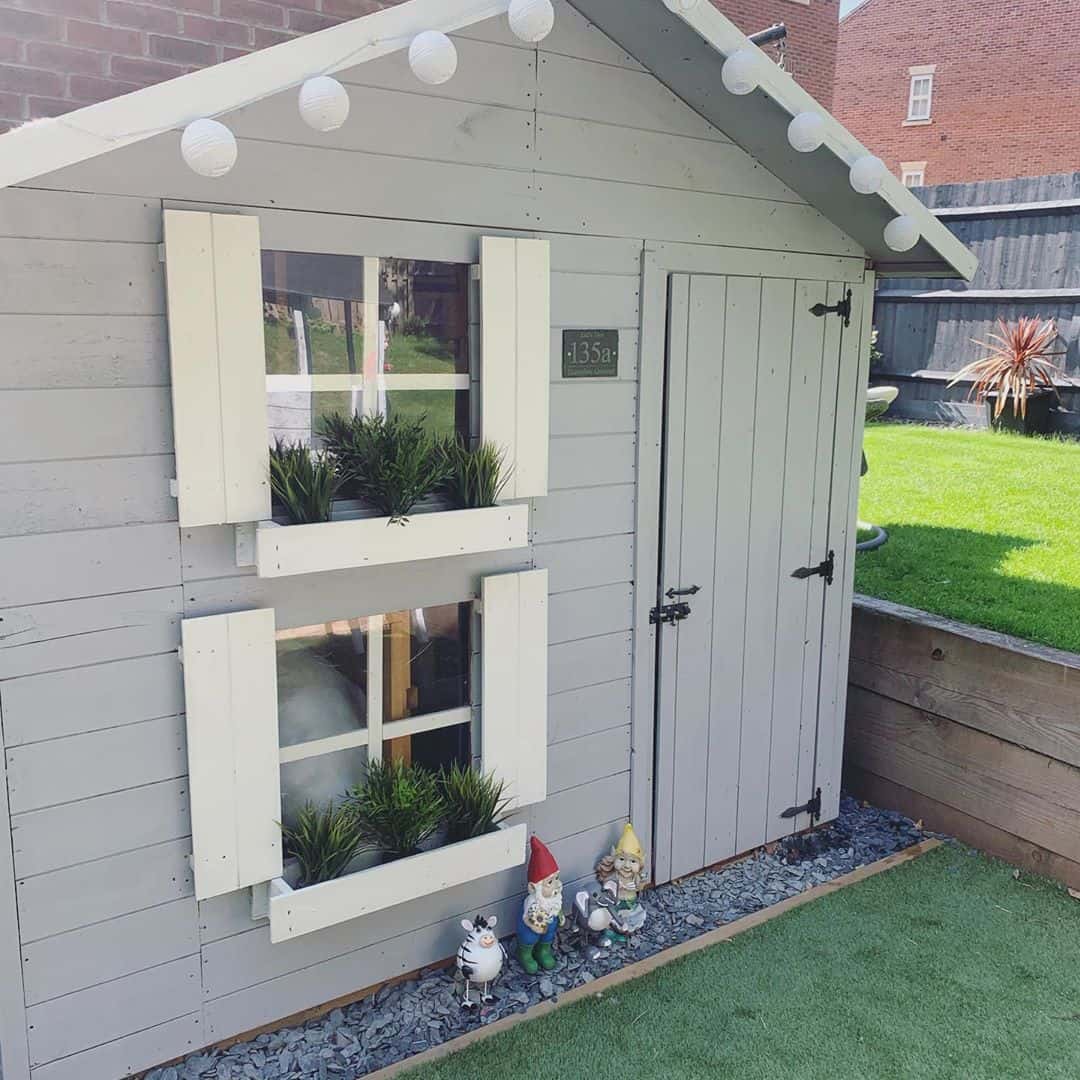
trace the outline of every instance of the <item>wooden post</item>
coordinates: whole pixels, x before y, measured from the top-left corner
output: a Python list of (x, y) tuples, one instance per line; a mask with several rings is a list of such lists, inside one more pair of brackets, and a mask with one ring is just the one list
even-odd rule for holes
[[(385, 616), (386, 647), (384, 653), (384, 722), (404, 719), (410, 715), (411, 681), (411, 628), (410, 611), (391, 613)], [(411, 735), (389, 740), (388, 760), (411, 764), (412, 756)]]

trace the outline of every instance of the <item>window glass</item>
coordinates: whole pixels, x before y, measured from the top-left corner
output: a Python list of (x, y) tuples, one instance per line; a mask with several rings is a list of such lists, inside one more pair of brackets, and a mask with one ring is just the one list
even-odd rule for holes
[(362, 729), (367, 726), (368, 692), (366, 619), (352, 619), (277, 632), (277, 672), (280, 745), (288, 747)]
[(297, 815), (309, 801), (321, 809), (332, 801), (338, 805), (347, 791), (363, 781), (368, 755), (366, 747), (343, 750), (282, 764), (281, 771), (282, 819), (285, 826), (291, 828), (295, 823)]
[(911, 86), (909, 104), (909, 119), (930, 119), (932, 77), (928, 75), (914, 76), (911, 81)]
[(383, 657), (384, 721), (388, 722), (462, 707), (470, 704), (470, 631), (471, 605), (466, 603), (397, 612), (385, 616)]
[(468, 337), (468, 291), (469, 269), (467, 265), (384, 258), (381, 262), (380, 308), (384, 308), (388, 331), (386, 371), (393, 374), (467, 374), (469, 370)]
[(436, 771), (455, 763), (466, 767), (472, 760), (471, 723), (463, 723), (453, 726), (424, 732), (400, 739), (389, 739), (384, 741), (383, 758), (389, 761), (402, 759)]
[(389, 415), (411, 420), (422, 418), (430, 431), (439, 436), (447, 437), (467, 432), (469, 427), (469, 391), (392, 389), (385, 393), (385, 412)]

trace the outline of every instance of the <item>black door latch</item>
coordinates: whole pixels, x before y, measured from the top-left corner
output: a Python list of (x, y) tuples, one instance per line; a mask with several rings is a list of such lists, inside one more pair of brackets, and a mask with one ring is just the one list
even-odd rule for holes
[(826, 559), (816, 566), (799, 568), (793, 572), (791, 576), (796, 579), (807, 579), (814, 576), (824, 577), (826, 585), (832, 585), (834, 581), (835, 569), (835, 552), (830, 550)]
[(814, 316), (821, 317), (831, 313), (835, 313), (843, 318), (845, 327), (850, 327), (852, 311), (852, 290), (848, 289), (845, 297), (832, 306), (828, 306), (823, 303), (816, 304), (809, 310)]
[(689, 617), (691, 610), (689, 603), (681, 602), (655, 607), (650, 611), (650, 624), (657, 625), (667, 623), (674, 624)]
[(673, 600), (682, 596), (693, 596), (701, 591), (701, 586), (697, 585), (690, 586), (692, 587), (679, 589), (673, 588), (669, 588), (666, 593), (666, 597)]
[(812, 823), (816, 823), (821, 817), (821, 789), (817, 788), (813, 797), (807, 803), (797, 806), (790, 807), (782, 812), (780, 816), (784, 819), (789, 819), (794, 818), (801, 814), (806, 813), (810, 815)]

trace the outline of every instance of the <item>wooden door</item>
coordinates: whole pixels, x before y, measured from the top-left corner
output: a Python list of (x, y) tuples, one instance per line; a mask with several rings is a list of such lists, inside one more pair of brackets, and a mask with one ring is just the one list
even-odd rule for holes
[[(658, 882), (678, 877), (811, 825), (808, 812), (792, 813), (822, 788), (825, 820), (837, 813), (842, 742), (841, 643), (846, 634), (843, 601), (854, 539), (852, 503), (861, 370), (859, 352), (862, 286), (853, 287), (851, 326), (839, 314), (813, 315), (811, 308), (845, 299), (848, 284), (783, 278), (675, 274), (670, 278), (662, 530), (658, 606), (687, 603), (689, 615), (658, 626), (658, 658), (655, 871)], [(820, 576), (792, 577), (793, 571), (825, 561), (835, 551), (834, 585)]]

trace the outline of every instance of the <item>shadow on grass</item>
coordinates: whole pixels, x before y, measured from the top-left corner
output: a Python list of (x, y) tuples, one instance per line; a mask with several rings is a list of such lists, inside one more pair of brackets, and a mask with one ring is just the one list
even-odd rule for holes
[(890, 540), (880, 549), (859, 553), (856, 562), (856, 590), (867, 595), (885, 599), (960, 621), (1075, 652), (1080, 652), (1080, 589), (1010, 573), (1005, 565), (1013, 553), (1041, 545), (1040, 541), (1029, 537), (882, 521)]

